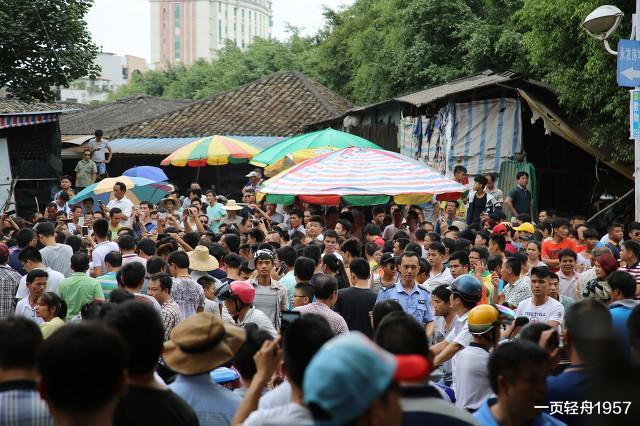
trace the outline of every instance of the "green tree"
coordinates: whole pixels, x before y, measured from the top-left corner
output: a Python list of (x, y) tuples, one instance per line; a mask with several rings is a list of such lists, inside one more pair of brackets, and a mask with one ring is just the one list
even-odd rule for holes
[(501, 70), (521, 66), (521, 35), (514, 30), (513, 15), (521, 6), (522, 0), (452, 0), (445, 2), (438, 0), (358, 0), (351, 7), (341, 11), (326, 11), (327, 27), (319, 34), (320, 43), (306, 63), (306, 69), (321, 82), (358, 103), (376, 102), (405, 92), (419, 89), (490, 68)]
[[(590, 143), (609, 151), (615, 160), (626, 160), (632, 158), (632, 145), (628, 138), (628, 91), (616, 85), (616, 59), (604, 50), (601, 42), (597, 42), (586, 35), (580, 26), (585, 16), (602, 2), (595, 0), (525, 0), (523, 7), (517, 14), (518, 28), (522, 34), (526, 57), (531, 67), (532, 75), (550, 84), (556, 90), (560, 103), (573, 119), (590, 131)], [(609, 2), (616, 5), (626, 12), (627, 17), (631, 16), (630, 3), (619, 0)], [(625, 36), (630, 24), (626, 18), (616, 36)]]
[(50, 90), (50, 86), (66, 86), (74, 80), (89, 75), (95, 75), (100, 69), (92, 64), (98, 53), (98, 48), (91, 40), (84, 17), (93, 3), (93, 0), (14, 0), (0, 9), (0, 86), (7, 86), (15, 96), (26, 99), (54, 100), (56, 94)]
[(306, 52), (312, 47), (311, 41), (294, 33), (287, 42), (256, 38), (247, 49), (242, 50), (229, 41), (218, 53), (217, 59), (210, 61), (201, 59), (189, 67), (179, 66), (170, 67), (166, 70), (148, 72), (142, 75), (135, 76), (131, 84), (123, 86), (109, 98), (116, 99), (141, 93), (156, 96), (179, 99), (203, 99), (213, 95), (251, 82), (279, 71), (296, 70), (303, 71)]

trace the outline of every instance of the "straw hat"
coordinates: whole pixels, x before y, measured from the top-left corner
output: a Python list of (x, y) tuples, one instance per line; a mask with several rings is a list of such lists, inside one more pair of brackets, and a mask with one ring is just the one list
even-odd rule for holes
[(205, 246), (199, 245), (192, 251), (187, 253), (189, 258), (189, 268), (192, 270), (206, 272), (214, 270), (219, 268), (219, 262), (214, 256), (210, 255), (208, 248)]
[(168, 198), (164, 198), (159, 202), (158, 207), (161, 208), (166, 209), (166, 206), (167, 202), (172, 202), (176, 208), (179, 206), (179, 201), (173, 198), (167, 197)]
[(243, 344), (245, 340), (245, 333), (244, 329), (236, 325), (224, 322), (213, 314), (208, 312), (202, 312), (191, 316), (178, 323), (172, 331), (170, 339), (164, 343), (164, 349), (163, 358), (169, 367), (180, 374), (191, 375), (206, 373), (227, 362), (233, 357)]
[(237, 204), (235, 200), (231, 199), (229, 199), (224, 207), (225, 210), (230, 210), (235, 211), (242, 210), (243, 207)]

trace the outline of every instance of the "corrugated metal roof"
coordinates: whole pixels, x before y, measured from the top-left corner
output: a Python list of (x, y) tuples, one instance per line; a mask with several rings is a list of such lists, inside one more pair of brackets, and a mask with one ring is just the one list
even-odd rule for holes
[[(168, 155), (187, 144), (201, 138), (197, 137), (185, 137), (183, 138), (123, 138), (115, 139), (110, 141), (112, 149), (115, 154), (127, 154)], [(228, 136), (251, 144), (261, 149), (267, 148), (284, 139), (283, 137), (265, 136), (242, 136), (230, 135)], [(84, 147), (79, 146), (63, 149), (64, 157), (74, 156), (80, 153)]]
[(483, 73), (448, 82), (444, 84), (402, 96), (393, 99), (397, 101), (409, 103), (418, 106), (425, 105), (453, 94), (476, 89), (482, 87), (505, 82), (512, 80), (514, 76), (511, 74), (496, 74), (491, 71), (486, 71)]

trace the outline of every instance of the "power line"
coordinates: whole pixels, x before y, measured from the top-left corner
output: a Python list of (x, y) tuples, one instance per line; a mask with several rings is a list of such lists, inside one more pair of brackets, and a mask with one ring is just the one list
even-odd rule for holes
[(75, 94), (75, 89), (72, 88), (68, 78), (64, 69), (61, 61), (54, 47), (54, 44), (41, 17), (35, 0), (30, 0), (36, 12), (38, 18), (44, 31), (45, 35), (48, 40), (52, 50), (52, 52), (56, 59), (59, 67), (61, 71), (66, 84), (71, 91)]

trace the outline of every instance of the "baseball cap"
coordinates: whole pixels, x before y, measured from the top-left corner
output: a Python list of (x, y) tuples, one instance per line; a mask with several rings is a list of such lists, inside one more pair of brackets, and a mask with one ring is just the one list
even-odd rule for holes
[(273, 252), (273, 251), (266, 249), (261, 249), (256, 251), (254, 255), (253, 259), (249, 260), (248, 265), (249, 269), (255, 270), (255, 262), (259, 260), (270, 260), (274, 262), (275, 260), (275, 256)]
[(253, 171), (248, 174), (244, 176), (246, 177), (261, 177), (261, 174), (256, 171)]
[(380, 265), (384, 265), (388, 263), (395, 262), (395, 256), (392, 254), (394, 253), (386, 252), (382, 254), (379, 263)]
[(508, 229), (507, 229), (506, 225), (502, 224), (498, 224), (497, 226), (496, 224), (492, 230), (493, 235), (494, 234), (497, 234), (504, 235), (508, 233)]
[(535, 233), (535, 229), (533, 225), (532, 224), (528, 222), (525, 222), (520, 225), (520, 226), (512, 228), (516, 231), (526, 232), (531, 234)]
[(430, 365), (426, 358), (419, 355), (393, 355), (376, 345), (362, 333), (354, 331), (346, 335), (339, 336), (326, 343), (315, 355), (305, 371), (303, 387), (304, 401), (306, 405), (314, 404), (326, 412), (330, 417), (330, 424), (334, 425), (347, 423), (361, 415), (376, 399), (385, 392), (393, 380), (406, 382), (423, 380), (429, 375)]

